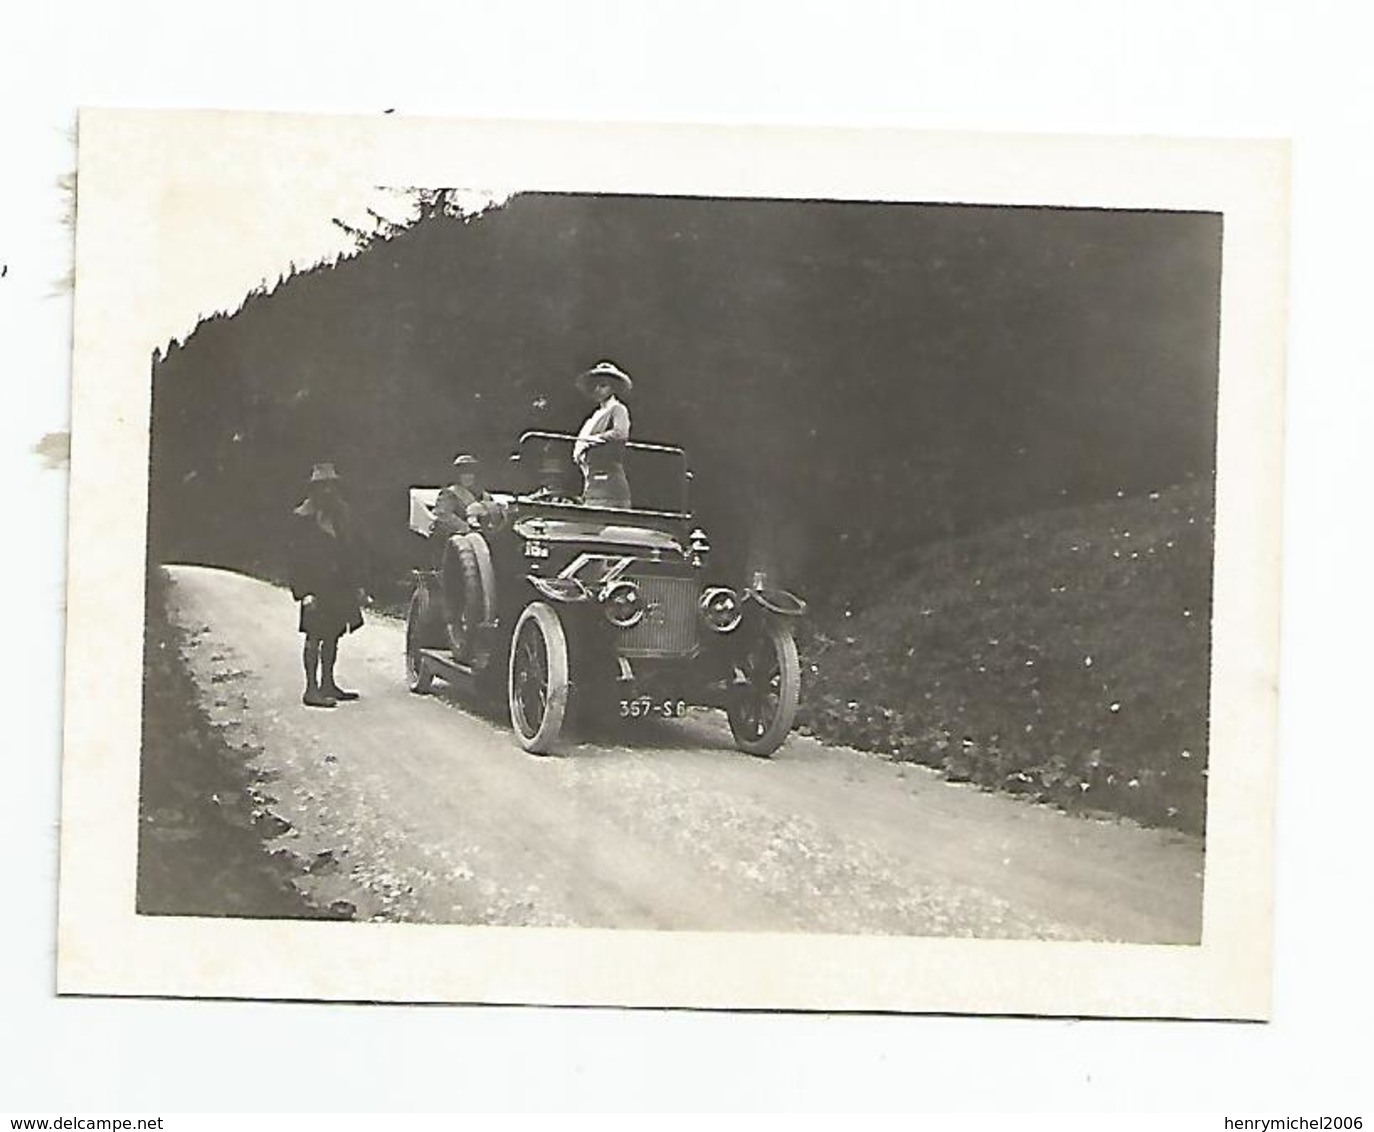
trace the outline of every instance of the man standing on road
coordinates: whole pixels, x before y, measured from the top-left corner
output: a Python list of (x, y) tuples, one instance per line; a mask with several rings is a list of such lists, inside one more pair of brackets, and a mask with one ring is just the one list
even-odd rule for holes
[(592, 506), (627, 509), (631, 507), (631, 494), (623, 463), (625, 449), (630, 437), (630, 414), (622, 399), (632, 389), (632, 378), (612, 362), (602, 361), (576, 378), (577, 387), (587, 396), (597, 402), (597, 407), (582, 425), (573, 449), (573, 459), (582, 470), (584, 478), (583, 503)]
[(303, 654), (306, 682), (303, 704), (310, 707), (333, 708), (339, 701), (358, 700), (359, 694), (337, 686), (334, 673), (339, 638), (363, 625), (361, 605), (367, 599), (361, 585), (358, 551), (352, 528), (350, 510), (341, 492), (341, 480), (332, 463), (315, 464), (310, 478), (307, 498), (296, 509), (291, 551), (291, 586), (293, 595), (300, 604), (299, 631), (305, 635)]

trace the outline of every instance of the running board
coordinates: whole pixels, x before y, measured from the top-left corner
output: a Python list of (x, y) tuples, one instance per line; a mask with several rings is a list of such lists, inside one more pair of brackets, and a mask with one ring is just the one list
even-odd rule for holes
[(438, 675), (448, 678), (452, 674), (473, 677), (479, 671), (467, 662), (455, 661), (447, 650), (422, 648), (417, 651), (425, 662), (431, 666)]

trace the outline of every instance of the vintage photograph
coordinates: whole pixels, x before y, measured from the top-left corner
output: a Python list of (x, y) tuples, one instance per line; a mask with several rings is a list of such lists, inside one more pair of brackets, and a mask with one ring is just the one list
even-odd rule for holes
[(525, 193), (465, 215), (444, 189), (395, 194), (419, 218), (350, 231), (350, 255), (282, 278), (168, 346), (153, 363), (139, 911), (209, 915), (322, 915), (483, 924), (858, 932), (1198, 943), (1203, 883), (1214, 454), (1221, 221), (1210, 214)]
[[(139, 392), (120, 419), (147, 446), (122, 470), (143, 511), (138, 543), (136, 749), (118, 751), (132, 800), (118, 843), (133, 854), (126, 912), (138, 934), (196, 922), (202, 930), (356, 931), (450, 925), (499, 947), (482, 929), (521, 929), (518, 939), (682, 939), (787, 943), (971, 941), (1104, 945), (1072, 960), (1163, 952), (1197, 968), (1214, 891), (1216, 720), (1220, 394), (1230, 223), (1224, 204), (1127, 205), (1105, 190), (1097, 202), (837, 194), (639, 190), (606, 185), (400, 179), (378, 176), (293, 205), (311, 240), (265, 237), (250, 178), (237, 173), (228, 215), (172, 179), (156, 185), (147, 245), (207, 272), (233, 261), (218, 290), (152, 289)], [(76, 412), (73, 465), (101, 418)], [(112, 135), (157, 124), (137, 115), (99, 120)], [(1144, 1001), (1170, 1013), (1168, 986), (1151, 984)], [(177, 223), (211, 240), (177, 244)], [(261, 164), (263, 183), (293, 175)]]

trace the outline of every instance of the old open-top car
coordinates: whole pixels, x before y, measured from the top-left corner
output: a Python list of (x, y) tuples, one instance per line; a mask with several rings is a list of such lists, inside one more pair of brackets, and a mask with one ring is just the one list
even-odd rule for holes
[[(541, 754), (553, 750), (575, 712), (612, 712), (628, 718), (678, 718), (694, 705), (724, 709), (738, 748), (756, 754), (772, 754), (791, 731), (798, 703), (801, 676), (791, 621), (805, 610), (805, 603), (786, 591), (759, 584), (738, 588), (706, 581), (710, 548), (705, 533), (695, 525), (687, 503), (689, 473), (680, 447), (629, 443), (624, 461), (637, 505), (628, 509), (584, 506), (572, 489), (574, 436), (528, 431), (510, 465), (518, 489), (493, 493), (498, 505), (475, 519), (474, 533), (449, 539), (436, 549), (433, 567), (417, 571), (406, 631), (406, 667), (411, 690), (425, 693), (437, 676), (495, 694), (503, 678), (512, 726), (522, 747)], [(428, 536), (437, 489), (411, 489), (411, 529)]]

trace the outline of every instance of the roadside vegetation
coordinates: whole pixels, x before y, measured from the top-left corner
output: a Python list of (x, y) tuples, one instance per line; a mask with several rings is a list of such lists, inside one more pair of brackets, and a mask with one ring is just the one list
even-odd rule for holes
[(1202, 479), (1141, 497), (1046, 512), (891, 559), (878, 571), (854, 577), (810, 621), (803, 647), (802, 728), (824, 739), (939, 768), (948, 778), (1027, 796), (1076, 812), (1105, 812), (1198, 834), (1204, 827), (1206, 783), (1213, 485)]
[(199, 696), (180, 653), (187, 637), (167, 616), (168, 583), (164, 571), (156, 569), (150, 574), (145, 637), (144, 700), (136, 909), (141, 914), (280, 918), (335, 917), (308, 904), (291, 883), (296, 871), (288, 858), (268, 854), (263, 841), (282, 832), (284, 823), (264, 810), (259, 783), (245, 758), (253, 752), (232, 746), (199, 706)]

